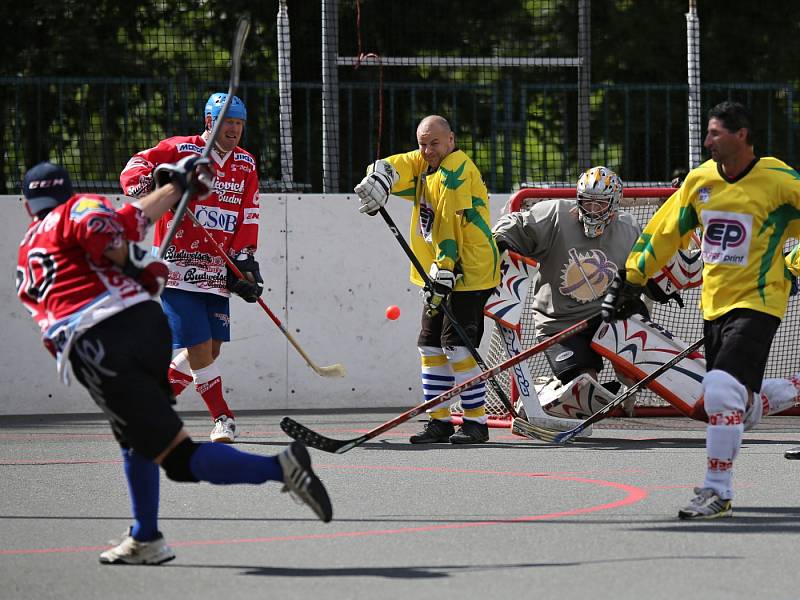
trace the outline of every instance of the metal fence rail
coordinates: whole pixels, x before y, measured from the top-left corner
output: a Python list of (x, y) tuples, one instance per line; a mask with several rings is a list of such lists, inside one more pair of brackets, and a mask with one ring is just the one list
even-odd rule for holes
[[(375, 154), (379, 132), (383, 155), (415, 148), (415, 126), (421, 116), (435, 111), (450, 118), (460, 147), (474, 158), (492, 192), (509, 192), (523, 180), (573, 180), (587, 165), (577, 165), (577, 84), (517, 83), (505, 78), (488, 84), (384, 81), (382, 100), (376, 83), (339, 81), (341, 171), (337, 190), (349, 192)], [(168, 79), (31, 77), (0, 77), (0, 96), (5, 116), (0, 125), (4, 151), (0, 156), (0, 193), (16, 193), (25, 169), (44, 156), (67, 165), (76, 180), (85, 183), (87, 191), (116, 192), (119, 172), (133, 152), (152, 146), (165, 136), (195, 133), (202, 130), (202, 108), (209, 90), (225, 87), (222, 81), (192, 82)], [(591, 162), (610, 165), (627, 180), (669, 180), (674, 170), (686, 167), (688, 147), (687, 86), (683, 84), (598, 84), (591, 87)], [(738, 99), (751, 107), (755, 117), (756, 151), (761, 155), (774, 155), (798, 166), (797, 89), (786, 83), (749, 84), (703, 84), (701, 102), (704, 111), (723, 99)], [(278, 82), (242, 82), (240, 94), (248, 106), (248, 121), (243, 145), (256, 155), (264, 188), (276, 191), (281, 186)], [(321, 82), (292, 82), (294, 175), (299, 190), (322, 191)], [(382, 107), (383, 125), (378, 132), (378, 113)]]

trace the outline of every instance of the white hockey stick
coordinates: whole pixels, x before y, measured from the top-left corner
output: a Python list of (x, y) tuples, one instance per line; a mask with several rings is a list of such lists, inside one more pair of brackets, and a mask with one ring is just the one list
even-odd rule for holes
[[(231, 68), (230, 79), (227, 97), (214, 124), (201, 154), (201, 158), (207, 158), (218, 136), (230, 105), (239, 85), (242, 53), (244, 48), (245, 41), (250, 29), (250, 21), (248, 17), (241, 17), (238, 23), (231, 56)], [(163, 258), (177, 231), (180, 226), (192, 195), (191, 187), (188, 187), (183, 193), (175, 209), (175, 213), (172, 219), (171, 224), (158, 250), (158, 257)]]
[[(517, 390), (526, 413), (526, 419), (533, 424), (543, 428), (564, 431), (572, 429), (582, 421), (575, 419), (567, 419), (547, 414), (542, 407), (533, 384), (533, 379), (525, 361), (516, 363), (513, 367), (512, 372), (516, 382)], [(519, 338), (514, 330), (503, 325), (500, 321), (496, 321), (496, 325), (500, 329), (506, 348), (506, 353), (509, 358), (519, 355), (521, 351)], [(591, 435), (591, 429), (586, 429), (584, 436)], [(513, 434), (519, 432), (512, 429)], [(527, 403), (523, 398), (528, 398)]]

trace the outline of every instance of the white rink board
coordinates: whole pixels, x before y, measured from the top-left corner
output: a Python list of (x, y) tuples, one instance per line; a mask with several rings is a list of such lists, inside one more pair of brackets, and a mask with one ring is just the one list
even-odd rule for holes
[[(421, 306), (418, 290), (408, 279), (408, 259), (380, 216), (370, 218), (357, 212), (358, 201), (351, 195), (261, 194), (261, 231), (257, 255), (265, 282), (264, 300), (311, 358), (320, 366), (341, 362), (347, 369), (346, 378), (322, 378), (312, 371), (262, 309), (233, 297), (231, 303), (232, 341), (224, 346), (219, 362), (228, 401), (233, 410), (301, 408), (410, 407), (422, 402), (416, 346)], [(19, 196), (1, 196), (7, 215), (0, 224), (0, 255), (6, 267), (6, 285), (0, 286), (2, 345), (0, 367), (0, 414), (31, 414), (99, 412), (79, 383), (64, 387), (56, 375), (54, 362), (41, 345), (38, 329), (15, 296), (13, 280), (18, 244), (29, 221)], [(411, 207), (409, 202), (392, 196), (387, 208), (407, 240)], [(188, 389), (179, 397), (178, 410), (203, 410), (205, 406), (193, 389)], [(508, 195), (491, 196), (492, 217), (495, 221)], [(398, 304), (402, 314), (396, 322), (385, 319), (386, 306)], [(487, 319), (481, 354), (486, 358), (492, 323)]]

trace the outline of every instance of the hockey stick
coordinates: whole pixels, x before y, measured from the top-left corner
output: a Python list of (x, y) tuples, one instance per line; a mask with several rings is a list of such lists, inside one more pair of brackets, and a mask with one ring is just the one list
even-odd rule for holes
[(529, 437), (533, 436), (546, 442), (560, 444), (568, 442), (573, 438), (592, 424), (600, 420), (610, 413), (613, 409), (635, 393), (641, 388), (657, 378), (700, 347), (705, 342), (705, 337), (701, 337), (667, 362), (626, 390), (574, 428), (567, 431), (560, 431), (539, 426), (517, 418), (512, 421), (512, 432)]
[[(211, 132), (201, 153), (201, 158), (208, 158), (218, 136), (230, 105), (239, 85), (240, 76), (241, 60), (245, 42), (250, 28), (250, 21), (248, 17), (240, 17), (234, 39), (231, 57), (231, 68), (228, 92), (226, 99), (212, 128)], [(189, 187), (183, 193), (175, 209), (171, 224), (158, 250), (158, 257), (163, 258), (179, 227), (187, 210), (192, 193)]]
[[(276, 316), (269, 308), (260, 296), (256, 301), (278, 327), (314, 372), (323, 377), (343, 377), (347, 374), (343, 365), (337, 364), (326, 366), (319, 366), (314, 363), (291, 334)], [(187, 211), (186, 214), (192, 222), (196, 225), (209, 243), (216, 249), (219, 256), (223, 259), (230, 270), (240, 279), (246, 279), (241, 271), (227, 254), (211, 236), (205, 228), (191, 211)]]
[[(433, 291), (433, 284), (411, 248), (384, 207), (381, 207), (379, 211), (390, 230), (404, 251), (424, 283), (425, 289)], [(450, 321), (451, 325), (482, 371), (490, 371), (482, 358), (464, 330), (456, 320), (454, 315), (448, 306), (446, 300), (439, 305), (441, 309)], [(506, 409), (514, 419), (518, 416), (511, 402), (498, 382), (492, 377), (487, 379), (492, 388)]]
[(307, 445), (320, 450), (332, 453), (341, 454), (409, 420), (423, 412), (449, 400), (475, 385), (488, 380), (501, 372), (565, 339), (586, 328), (589, 320), (584, 320), (557, 334), (527, 349), (519, 354), (488, 370), (413, 408), (360, 436), (349, 440), (338, 440), (326, 437), (308, 428), (288, 417), (284, 417), (280, 423), (281, 429), (292, 438), (302, 441)]

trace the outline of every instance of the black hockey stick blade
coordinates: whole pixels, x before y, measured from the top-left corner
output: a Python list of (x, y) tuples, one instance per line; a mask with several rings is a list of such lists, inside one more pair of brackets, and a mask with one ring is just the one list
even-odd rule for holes
[(326, 452), (337, 454), (342, 454), (370, 438), (367, 435), (349, 440), (338, 440), (326, 437), (310, 429), (288, 417), (284, 417), (280, 423), (280, 427), (289, 437), (302, 442), (308, 446)]
[(698, 349), (705, 342), (705, 337), (701, 337), (661, 366), (632, 386), (574, 428), (566, 431), (561, 431), (544, 427), (516, 418), (512, 422), (512, 432), (529, 437), (535, 437), (548, 443), (563, 444), (568, 442), (592, 424), (607, 416), (611, 411), (644, 386), (648, 384)]

